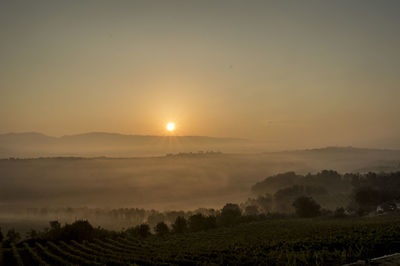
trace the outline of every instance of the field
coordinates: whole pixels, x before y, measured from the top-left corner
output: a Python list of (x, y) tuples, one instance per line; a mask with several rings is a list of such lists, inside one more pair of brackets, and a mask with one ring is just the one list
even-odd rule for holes
[(72, 264), (85, 265), (127, 265), (131, 264), (146, 265), (154, 264), (203, 265), (221, 264), (270, 265), (336, 265), (393, 253), (400, 250), (400, 217), (390, 217), (356, 218), (335, 219), (331, 218), (271, 220), (243, 224), (228, 228), (221, 228), (194, 233), (178, 234), (169, 234), (163, 237), (153, 235), (146, 238), (136, 238), (122, 234), (114, 238), (102, 239), (79, 243), (75, 241), (65, 242), (24, 242), (10, 248), (3, 248), (1, 254), (2, 265), (68, 265)]

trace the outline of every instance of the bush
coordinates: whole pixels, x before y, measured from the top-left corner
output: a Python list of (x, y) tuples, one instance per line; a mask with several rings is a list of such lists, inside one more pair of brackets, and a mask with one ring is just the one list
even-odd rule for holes
[(220, 222), (222, 226), (231, 226), (235, 224), (239, 221), (239, 219), (241, 216), (241, 211), (238, 205), (237, 204), (227, 203), (223, 208), (221, 212), (220, 218)]
[(126, 232), (127, 233), (136, 237), (147, 237), (151, 235), (150, 228), (151, 227), (147, 224), (143, 224), (127, 229)]
[(209, 216), (207, 217), (201, 214), (194, 214), (196, 215), (192, 215), (189, 219), (189, 230), (193, 232), (211, 229), (216, 227), (216, 220), (215, 216)]
[(175, 221), (175, 222), (172, 226), (172, 228), (173, 232), (178, 233), (182, 233), (186, 232), (188, 228), (187, 225), (187, 221), (184, 217), (180, 216), (178, 216)]
[(334, 217), (339, 218), (347, 217), (346, 216), (345, 211), (343, 207), (340, 207), (336, 209), (334, 213)]
[(15, 243), (19, 241), (20, 239), (21, 238), (19, 233), (14, 230), (16, 229), (10, 229), (7, 233), (7, 240), (12, 243), (12, 242)]
[(154, 231), (155, 231), (157, 235), (162, 236), (163, 236), (169, 233), (169, 229), (167, 225), (163, 222), (160, 222), (155, 226)]
[(251, 215), (249, 216), (258, 215), (259, 213), (259, 211), (257, 206), (255, 205), (248, 205), (250, 206), (246, 206), (245, 211), (245, 215)]
[(308, 218), (309, 217), (315, 217), (320, 215), (321, 213), (321, 209), (320, 205), (316, 202), (314, 200), (312, 197), (302, 196), (296, 199), (292, 204), (296, 211), (296, 214), (300, 217)]
[(151, 235), (150, 228), (151, 227), (147, 224), (142, 224), (138, 226), (140, 227), (139, 228), (138, 232), (140, 237), (147, 237)]
[(59, 239), (64, 240), (77, 240), (75, 241), (92, 240), (94, 237), (94, 229), (90, 223), (88, 221), (84, 220), (78, 220), (71, 224), (66, 224), (64, 227), (60, 228), (56, 225), (53, 230), (56, 232), (59, 230), (60, 234), (55, 234)]

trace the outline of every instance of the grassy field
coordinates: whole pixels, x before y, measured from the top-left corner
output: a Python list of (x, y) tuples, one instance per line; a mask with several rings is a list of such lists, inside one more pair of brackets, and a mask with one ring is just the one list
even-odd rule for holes
[(220, 228), (196, 233), (172, 234), (163, 237), (153, 236), (143, 239), (124, 235), (111, 239), (98, 239), (88, 242), (79, 243), (74, 241), (68, 242), (39, 242), (21, 243), (14, 247), (2, 249), (2, 265), (66, 265), (70, 264), (87, 265), (121, 265), (136, 264), (143, 265), (156, 264), (205, 265), (220, 264), (265, 265), (336, 265), (398, 252), (400, 248), (400, 217), (373, 217), (375, 218), (317, 219), (295, 219), (263, 221), (239, 225), (229, 228)]

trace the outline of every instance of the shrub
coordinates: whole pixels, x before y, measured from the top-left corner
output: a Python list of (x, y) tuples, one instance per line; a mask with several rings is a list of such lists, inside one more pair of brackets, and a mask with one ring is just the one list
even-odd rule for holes
[(296, 214), (300, 217), (315, 217), (320, 215), (321, 213), (321, 209), (320, 205), (316, 202), (314, 200), (312, 197), (302, 196), (296, 199), (292, 204), (296, 211)]

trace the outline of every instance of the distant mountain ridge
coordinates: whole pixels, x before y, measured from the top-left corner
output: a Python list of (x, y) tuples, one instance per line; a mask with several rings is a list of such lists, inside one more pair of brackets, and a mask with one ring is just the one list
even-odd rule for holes
[(25, 132), (21, 133), (12, 133), (0, 134), (0, 158), (17, 157), (21, 158), (44, 157), (74, 156), (81, 157), (96, 157), (100, 156), (117, 157), (156, 156), (172, 153), (206, 151), (219, 151), (227, 153), (255, 153), (259, 152), (289, 155), (299, 155), (307, 157), (331, 157), (339, 156), (344, 159), (352, 156), (356, 156), (369, 153), (373, 153), (377, 154), (384, 153), (400, 154), (399, 150), (359, 148), (349, 146), (341, 147), (340, 146), (298, 150), (290, 150), (278, 152), (265, 152), (269, 149), (268, 142), (255, 141), (246, 139), (203, 136), (167, 136), (145, 135), (132, 135), (115, 133), (99, 132), (93, 132), (55, 137), (36, 132)]
[(177, 136), (173, 135), (169, 136), (153, 135), (149, 135), (127, 134), (113, 133), (103, 132), (90, 132), (86, 133), (69, 135), (65, 135), (59, 138), (62, 138), (60, 139), (73, 138), (98, 137), (109, 138), (113, 137), (132, 138), (141, 138), (145, 139), (154, 138), (169, 138), (194, 139), (199, 139), (220, 140), (239, 141), (243, 141), (246, 139), (233, 138), (221, 137), (199, 136)]
[(34, 132), (24, 132), (20, 133), (10, 133), (0, 134), (0, 144), (6, 141), (26, 141), (61, 141), (104, 140), (115, 141), (124, 140), (122, 141), (131, 140), (139, 141), (142, 140), (169, 139), (191, 140), (200, 141), (215, 141), (219, 142), (242, 141), (249, 141), (245, 139), (233, 138), (217, 137), (203, 136), (177, 136), (173, 135), (169, 136), (147, 135), (139, 135), (114, 133), (100, 132), (93, 132), (78, 134), (69, 135), (65, 135), (60, 137), (55, 137), (46, 135), (42, 133)]
[(315, 148), (309, 149), (305, 149), (287, 150), (276, 152), (264, 152), (267, 154), (271, 153), (292, 154), (300, 155), (300, 154), (305, 156), (310, 155), (308, 156), (315, 155), (322, 155), (327, 154), (325, 155), (340, 154), (361, 154), (371, 152), (375, 152), (373, 153), (380, 152), (389, 153), (391, 152), (396, 153), (400, 153), (399, 149), (374, 148), (355, 147), (351, 146), (328, 146), (326, 147)]
[(35, 132), (25, 132), (23, 133), (12, 133), (0, 134), (0, 157), (15, 157), (58, 156), (138, 156), (157, 155), (172, 152), (182, 152), (204, 150), (218, 150), (225, 149), (232, 150), (233, 146), (243, 147), (253, 143), (249, 140), (234, 138), (225, 138), (202, 136), (165, 136), (143, 135), (129, 135), (114, 133), (98, 132), (94, 132), (56, 137), (48, 136), (44, 134)]

